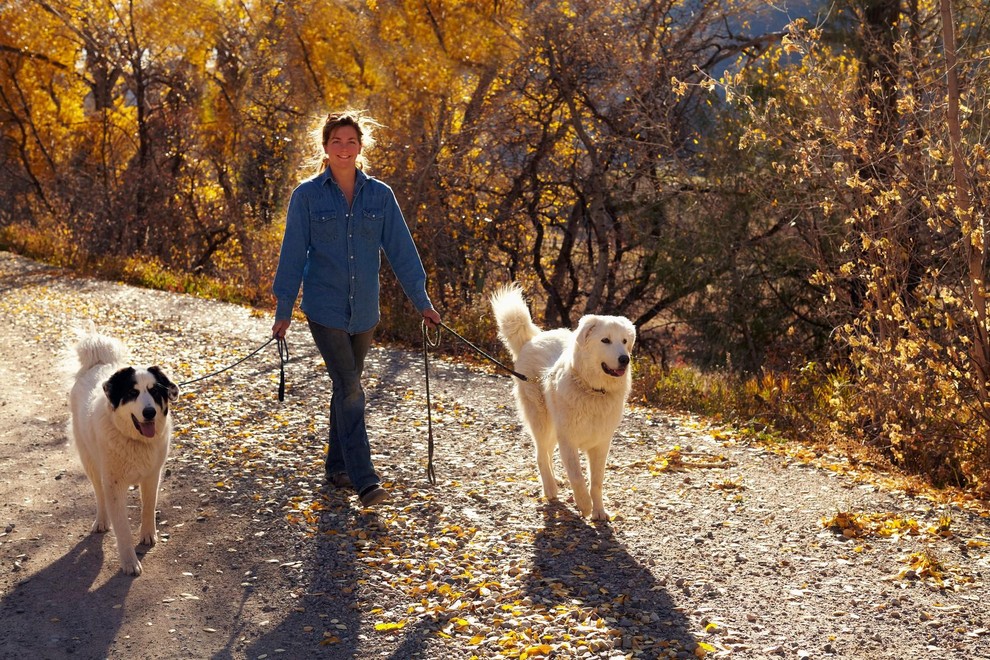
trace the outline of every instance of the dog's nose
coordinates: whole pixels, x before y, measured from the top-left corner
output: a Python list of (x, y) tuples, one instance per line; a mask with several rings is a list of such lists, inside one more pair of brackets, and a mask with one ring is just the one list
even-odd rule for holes
[(630, 360), (629, 356), (627, 355), (621, 355), (618, 359), (619, 363), (621, 366), (625, 366), (629, 364)]
[(156, 414), (156, 409), (152, 406), (148, 406), (143, 409), (143, 416), (145, 420), (151, 420), (155, 418)]

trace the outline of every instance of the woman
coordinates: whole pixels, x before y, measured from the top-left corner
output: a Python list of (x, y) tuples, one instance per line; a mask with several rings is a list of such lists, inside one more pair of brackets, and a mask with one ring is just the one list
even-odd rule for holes
[(411, 235), (390, 186), (363, 173), (362, 147), (371, 140), (365, 134), (374, 123), (354, 113), (329, 114), (320, 133), (324, 156), (318, 175), (299, 184), (291, 195), (273, 292), (277, 301), (273, 337), (285, 337), (301, 283), (303, 290), (301, 306), (332, 381), (330, 434), (325, 467), (328, 481), (339, 488), (351, 484), (365, 507), (376, 505), (389, 497), (373, 467), (365, 419), (365, 396), (360, 378), (375, 326), (379, 323), (380, 255), (383, 250), (406, 295), (429, 325), (434, 326), (442, 321), (426, 293), (426, 274)]

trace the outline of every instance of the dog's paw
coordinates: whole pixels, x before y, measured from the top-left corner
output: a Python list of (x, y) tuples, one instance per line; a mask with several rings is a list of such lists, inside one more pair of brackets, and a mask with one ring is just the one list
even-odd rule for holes
[(94, 522), (91, 528), (91, 533), (95, 534), (98, 533), (105, 533), (110, 530), (110, 526), (108, 522), (98, 519), (94, 521)]
[(127, 575), (138, 576), (142, 574), (142, 567), (141, 563), (137, 558), (136, 553), (132, 558), (122, 559), (120, 563), (122, 572)]
[(600, 521), (607, 521), (611, 519), (611, 515), (606, 509), (602, 508), (595, 508), (592, 512), (591, 520)]
[(558, 499), (558, 495), (559, 491), (556, 483), (552, 482), (548, 484), (544, 484), (542, 489), (544, 497), (549, 501), (554, 501)]
[(157, 531), (155, 530), (148, 532), (142, 530), (140, 533), (140, 544), (148, 546), (153, 546), (157, 544), (158, 538)]
[(587, 495), (576, 491), (573, 496), (574, 504), (579, 511), (582, 517), (589, 517), (593, 511), (593, 504), (591, 498)]

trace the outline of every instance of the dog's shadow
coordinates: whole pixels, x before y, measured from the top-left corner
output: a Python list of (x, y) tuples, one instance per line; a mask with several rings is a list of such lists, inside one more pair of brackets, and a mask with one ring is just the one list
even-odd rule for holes
[(17, 584), (0, 602), (0, 635), (8, 649), (25, 648), (38, 648), (40, 641), (49, 651), (43, 657), (63, 657), (84, 649), (98, 653), (98, 657), (106, 657), (122, 623), (124, 611), (123, 605), (134, 579), (118, 573), (97, 589), (92, 589), (104, 565), (103, 535), (89, 534), (60, 559)]
[[(610, 523), (600, 522), (590, 523), (563, 504), (552, 502), (543, 505), (544, 526), (535, 534), (533, 570), (527, 583), (527, 593), (533, 601), (543, 603), (549, 610), (565, 608), (571, 610), (571, 617), (595, 626), (605, 622), (600, 638), (628, 653), (637, 650), (650, 654), (662, 648), (674, 648), (678, 645), (692, 654), (698, 643), (688, 629), (689, 623), (680, 612), (657, 576), (637, 559), (614, 533)], [(617, 626), (616, 630), (608, 631), (608, 626)]]

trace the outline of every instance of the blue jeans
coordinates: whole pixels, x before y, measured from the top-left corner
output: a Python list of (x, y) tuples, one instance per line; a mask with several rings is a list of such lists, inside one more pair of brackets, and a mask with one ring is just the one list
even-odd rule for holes
[(328, 373), (332, 381), (331, 412), (328, 448), (325, 466), (327, 473), (346, 472), (358, 494), (372, 485), (380, 484), (380, 480), (373, 467), (369, 440), (365, 420), (365, 395), (361, 382), (364, 361), (372, 341), (373, 330), (352, 336), (344, 330), (329, 328), (309, 320), (309, 327), (315, 343), (325, 362)]

